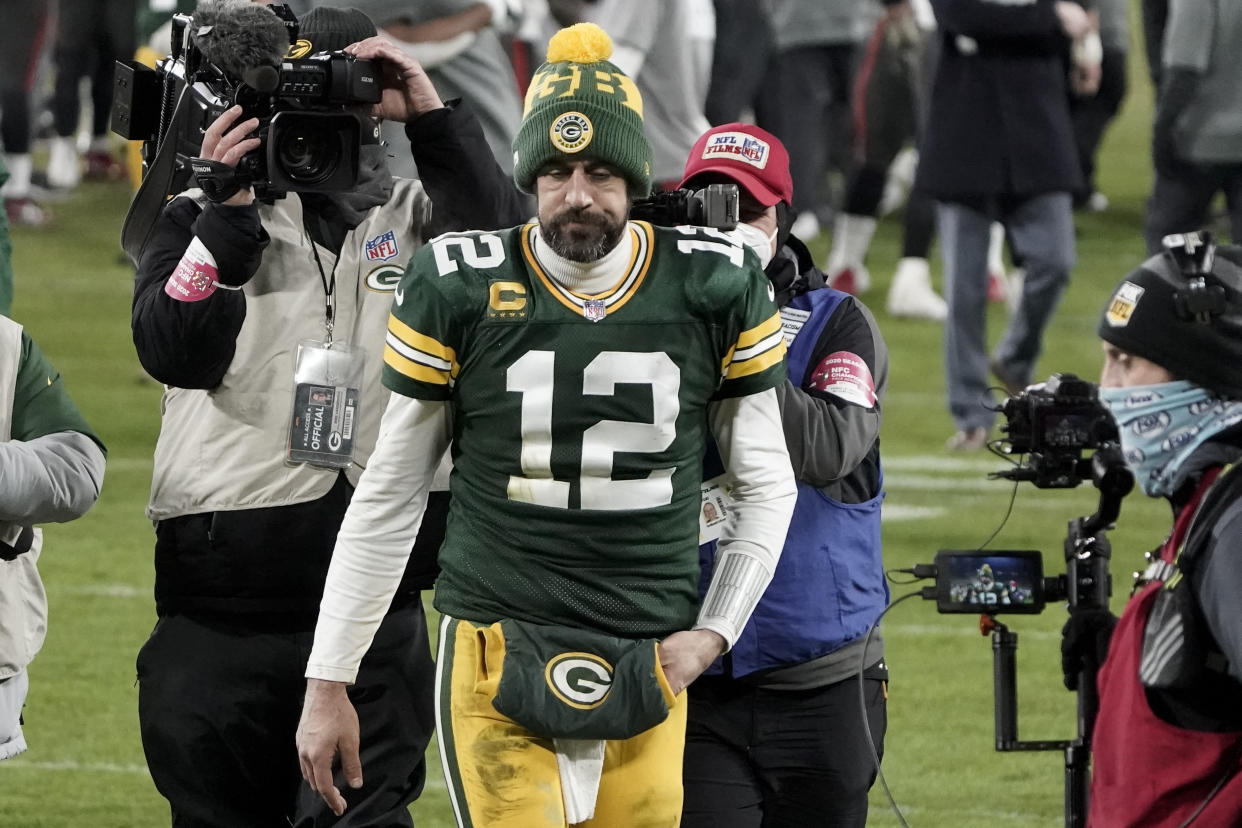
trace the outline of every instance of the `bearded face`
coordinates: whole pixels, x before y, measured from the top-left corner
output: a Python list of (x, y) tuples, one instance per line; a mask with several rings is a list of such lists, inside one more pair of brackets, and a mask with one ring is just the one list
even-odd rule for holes
[(544, 240), (558, 255), (575, 262), (588, 263), (599, 260), (617, 245), (625, 232), (629, 208), (627, 182), (617, 171), (601, 162), (586, 159), (574, 161), (556, 161), (545, 167), (535, 181), (541, 234)]
[(541, 214), (540, 231), (545, 241), (559, 255), (574, 262), (589, 263), (599, 260), (618, 244), (626, 227), (626, 218), (616, 219), (601, 211), (585, 207), (567, 207), (545, 219)]

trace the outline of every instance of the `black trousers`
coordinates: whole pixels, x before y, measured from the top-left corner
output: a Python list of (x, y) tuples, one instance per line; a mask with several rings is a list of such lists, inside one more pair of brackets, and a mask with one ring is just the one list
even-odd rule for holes
[(31, 94), (44, 37), (47, 14), (46, 0), (22, 0), (22, 2), (0, 2), (0, 9), (5, 19), (0, 28), (0, 133), (3, 139), (3, 150), (10, 154), (26, 154), (30, 152), (32, 124), (31, 115)]
[(136, 0), (59, 0), (58, 28), (54, 54), (56, 77), (51, 108), (57, 135), (70, 137), (77, 130), (80, 108), (78, 79), (88, 75), (91, 80), (92, 121), (91, 136), (98, 137), (107, 134), (110, 118), (115, 62), (133, 59), (136, 46)]
[(771, 61), (755, 106), (757, 123), (777, 136), (788, 150), (794, 188), (792, 205), (796, 213), (809, 211), (824, 214), (830, 212), (828, 172), (836, 166), (852, 166), (852, 141), (851, 100), (856, 46), (852, 43), (797, 48), (777, 53)]
[(364, 787), (349, 789), (338, 770), (336, 784), (347, 800), (347, 812), (338, 820), (301, 778), (294, 739), (306, 683), (303, 676), (313, 633), (243, 633), (207, 626), (180, 614), (161, 618), (138, 657), (139, 714), (144, 751), (155, 786), (170, 802), (173, 828), (252, 828), (340, 826), (384, 828), (413, 825), (407, 807), (421, 792), (425, 779), (424, 754), (434, 727), (434, 674), (423, 608), (418, 604), (389, 612), (348, 693), (359, 715)]
[[(704, 676), (691, 686), (684, 767), (685, 800), (681, 828), (794, 828), (805, 825), (826, 828), (863, 828), (867, 822), (868, 792), (878, 773), (865, 736), (857, 676), (828, 686), (804, 691), (764, 690), (721, 677)], [(881, 757), (887, 724), (885, 672), (880, 666), (864, 673), (866, 724)]]
[(1169, 178), (1158, 172), (1154, 176), (1153, 189), (1147, 203), (1144, 234), (1149, 255), (1155, 255), (1162, 250), (1162, 238), (1168, 234), (1188, 232), (1207, 228), (1211, 221), (1210, 208), (1218, 193), (1223, 194), (1229, 221), (1231, 241), (1235, 244), (1242, 244), (1242, 162), (1228, 165), (1186, 165), (1177, 177)]

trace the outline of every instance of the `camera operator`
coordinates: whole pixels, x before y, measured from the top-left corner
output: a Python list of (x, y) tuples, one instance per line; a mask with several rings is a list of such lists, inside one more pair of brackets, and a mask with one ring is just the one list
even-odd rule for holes
[[(517, 196), (492, 157), (478, 124), (465, 106), (443, 103), (418, 64), (378, 37), (370, 20), (359, 11), (317, 8), (301, 20), (299, 47), (311, 53), (340, 50), (378, 63), (383, 96), (369, 116), (404, 122), (423, 183), (390, 177), (383, 144), (363, 144), (360, 180), (347, 192), (301, 192), (263, 204), (249, 186), (183, 192), (163, 208), (139, 263), (133, 303), (132, 334), (142, 364), (166, 389), (148, 514), (156, 523), (156, 603), (159, 620), (138, 658), (140, 724), (149, 770), (177, 825), (240, 828), (337, 823), (320, 799), (301, 782), (294, 737), (305, 684), (302, 678), (333, 544), (352, 492), (375, 443), (388, 392), (380, 385), (384, 332), (403, 267), (435, 228), (496, 228), (523, 219)], [(434, 497), (416, 551), (351, 691), (361, 724), (361, 750), (369, 772), (361, 789), (347, 789), (352, 825), (411, 825), (407, 805), (422, 791), (425, 750), (432, 730), (433, 670), (419, 589), (431, 585), (426, 567), (440, 541), (445, 503)], [(216, 183), (260, 142), (250, 134), (257, 124), (234, 106), (207, 128), (200, 155), (215, 164)], [(299, 462), (295, 447), (334, 449), (335, 436), (319, 439), (320, 417), (344, 435), (344, 447), (315, 464)], [(333, 391), (346, 401), (345, 417), (323, 402)], [(354, 379), (333, 376), (343, 360), (357, 370)]]
[[(758, 255), (775, 292), (787, 341), (787, 381), (777, 389), (784, 435), (797, 481), (798, 497), (786, 541), (772, 581), (734, 648), (694, 683), (690, 698), (684, 768), (685, 800), (681, 828), (736, 828), (766, 825), (864, 826), (875, 767), (864, 726), (879, 751), (886, 729), (887, 672), (880, 633), (864, 638), (887, 604), (889, 596), (881, 565), (880, 512), (882, 480), (878, 438), (888, 371), (888, 349), (869, 310), (855, 297), (828, 287), (804, 244), (789, 232), (792, 188), (787, 151), (775, 136), (750, 124), (734, 123), (712, 128), (697, 140), (687, 161), (682, 188), (698, 189), (712, 183), (733, 182), (739, 186), (741, 222), (734, 233)], [(711, 572), (715, 541), (700, 547), (703, 572)], [(858, 698), (860, 668), (864, 679), (867, 723), (863, 724)]]
[(1067, 686), (1076, 684), (1077, 670), (1094, 666), (1107, 654), (1098, 675), (1099, 711), (1093, 734), (1093, 772), (1088, 823), (1093, 826), (1235, 826), (1242, 811), (1242, 709), (1242, 603), (1242, 475), (1233, 469), (1242, 455), (1242, 247), (1214, 247), (1204, 233), (1165, 237), (1166, 250), (1124, 277), (1111, 296), (1097, 328), (1105, 349), (1100, 396), (1115, 418), (1127, 464), (1147, 496), (1167, 498), (1173, 508), (1173, 530), (1154, 554), (1119, 622), (1099, 608), (1073, 614), (1064, 631), (1063, 658)]

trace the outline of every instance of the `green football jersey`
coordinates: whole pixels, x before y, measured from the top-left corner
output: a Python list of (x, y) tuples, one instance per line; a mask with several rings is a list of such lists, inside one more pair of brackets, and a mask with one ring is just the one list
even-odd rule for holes
[(451, 505), (434, 605), (446, 614), (484, 624), (505, 618), (584, 627), (625, 637), (661, 636), (691, 626), (698, 606), (698, 523), (702, 459), (709, 401), (771, 389), (785, 380), (784, 344), (769, 282), (746, 250), (721, 232), (696, 228), (655, 228), (644, 222), (629, 223), (634, 253), (623, 279), (608, 292), (587, 297), (559, 285), (540, 268), (531, 250), (538, 226), (442, 235), (416, 254), (396, 292), (385, 352), (384, 383), (395, 392), (420, 399), (451, 401), (453, 421)]

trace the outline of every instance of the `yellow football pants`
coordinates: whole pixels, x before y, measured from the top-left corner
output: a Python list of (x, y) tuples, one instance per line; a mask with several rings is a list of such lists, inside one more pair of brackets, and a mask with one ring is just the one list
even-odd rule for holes
[[(460, 828), (564, 828), (567, 824), (557, 760), (552, 740), (537, 736), (495, 710), (492, 704), (500, 682), (505, 646), (499, 626), (481, 627), (445, 616), (441, 621), (436, 688), (437, 734), (446, 782)], [(682, 805), (682, 763), (688, 702), (684, 693), (678, 697), (663, 722), (633, 738), (608, 741), (593, 819), (575, 824), (592, 828), (677, 828)]]

